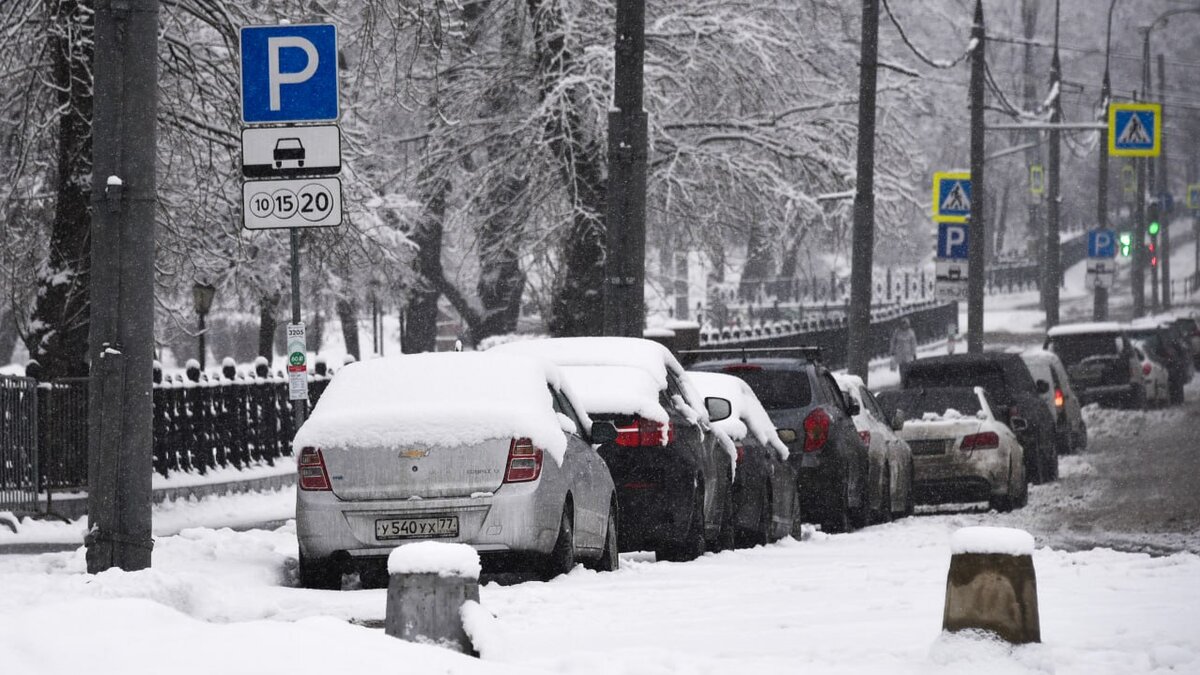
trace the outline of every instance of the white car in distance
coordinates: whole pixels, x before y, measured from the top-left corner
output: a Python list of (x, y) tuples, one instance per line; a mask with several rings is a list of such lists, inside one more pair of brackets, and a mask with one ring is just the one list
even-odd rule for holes
[(908, 444), (892, 428), (889, 416), (858, 376), (835, 372), (834, 377), (843, 393), (859, 406), (859, 413), (851, 418), (863, 441), (868, 446), (869, 460), (869, 507), (873, 522), (885, 522), (912, 514), (914, 505), (913, 490), (913, 456)]
[(1146, 391), (1146, 400), (1148, 407), (1170, 405), (1170, 393), (1169, 374), (1165, 365), (1151, 357), (1142, 340), (1133, 340), (1134, 353), (1140, 364)]

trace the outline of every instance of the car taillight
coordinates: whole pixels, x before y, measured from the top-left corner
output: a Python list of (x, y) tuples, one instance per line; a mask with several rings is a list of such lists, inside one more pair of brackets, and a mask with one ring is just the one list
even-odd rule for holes
[(300, 489), (307, 491), (328, 491), (332, 489), (321, 450), (313, 447), (304, 447), (301, 451), (298, 462)]
[(965, 436), (961, 445), (962, 450), (967, 451), (979, 449), (989, 449), (998, 448), (999, 444), (999, 437), (997, 433), (993, 432), (985, 432)]
[(869, 446), (871, 441), (871, 432), (868, 430), (858, 431), (861, 440), (864, 444)]
[(664, 446), (674, 442), (674, 425), (669, 422), (664, 425), (663, 423), (638, 417), (634, 419), (633, 423), (629, 426), (617, 428), (618, 432), (616, 443), (621, 446), (628, 447), (641, 447)]
[(543, 450), (535, 447), (530, 439), (526, 438), (512, 439), (510, 447), (504, 481), (506, 483), (527, 482), (535, 480), (540, 476), (543, 458)]
[(1065, 404), (1065, 397), (1063, 391), (1059, 388), (1055, 388), (1054, 403), (1057, 408), (1062, 408)]
[(821, 450), (829, 438), (830, 417), (822, 408), (816, 408), (808, 414), (804, 421), (805, 438), (803, 450), (808, 453)]
[(745, 448), (741, 445), (736, 445), (736, 464), (739, 465), (742, 463), (745, 457)]
[(1144, 376), (1149, 376), (1152, 371), (1152, 367), (1150, 363), (1143, 363), (1142, 368), (1142, 372)]

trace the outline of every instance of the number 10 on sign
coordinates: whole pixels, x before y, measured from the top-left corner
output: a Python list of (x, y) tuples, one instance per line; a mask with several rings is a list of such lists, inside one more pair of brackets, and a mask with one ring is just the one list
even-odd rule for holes
[(326, 227), (340, 225), (342, 220), (342, 204), (340, 179), (334, 178), (309, 178), (307, 179), (246, 181), (243, 186), (243, 215), (245, 228), (250, 230), (302, 227)]

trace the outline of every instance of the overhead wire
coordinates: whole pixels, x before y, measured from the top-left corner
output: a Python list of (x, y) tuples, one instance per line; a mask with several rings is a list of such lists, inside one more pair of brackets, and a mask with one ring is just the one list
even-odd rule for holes
[(899, 34), (903, 42), (918, 59), (930, 67), (938, 69), (951, 69), (963, 62), (972, 52), (976, 46), (974, 38), (969, 42), (964, 52), (952, 61), (939, 61), (928, 56), (917, 47), (910, 39), (907, 33), (894, 14), (891, 9), (888, 0), (882, 0), (882, 4), (889, 19)]

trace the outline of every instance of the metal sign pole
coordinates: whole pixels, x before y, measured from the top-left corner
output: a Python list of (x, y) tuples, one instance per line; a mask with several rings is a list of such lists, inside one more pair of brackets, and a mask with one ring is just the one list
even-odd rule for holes
[[(292, 316), (291, 321), (294, 326), (301, 326), (300, 337), (301, 341), (307, 343), (304, 334), (301, 314), (300, 293), (299, 228), (290, 228), (291, 308)], [(307, 390), (304, 398), (293, 398), (294, 427), (297, 431), (305, 421), (307, 410)], [(292, 364), (291, 359), (291, 349), (289, 345), (289, 366), (297, 365), (302, 366), (307, 370), (306, 363)], [(307, 372), (302, 374), (307, 379)], [(289, 344), (291, 340), (289, 335)]]

